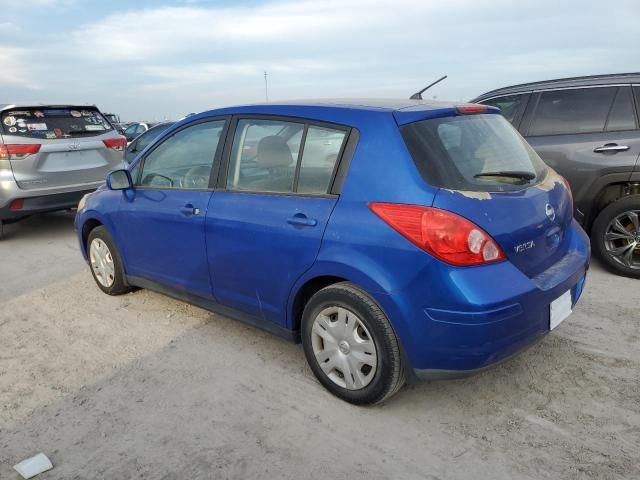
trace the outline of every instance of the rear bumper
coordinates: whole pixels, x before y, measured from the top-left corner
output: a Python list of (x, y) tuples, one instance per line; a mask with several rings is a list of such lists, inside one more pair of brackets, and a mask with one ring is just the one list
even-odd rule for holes
[[(68, 209), (77, 207), (79, 200), (86, 194), (94, 191), (95, 189), (84, 190), (37, 196), (20, 196), (8, 199), (3, 207), (0, 207), (0, 220), (12, 220), (19, 219), (34, 214)], [(18, 209), (10, 209), (12, 202), (18, 199), (22, 200), (22, 207)]]
[(576, 225), (571, 234), (572, 245), (563, 259), (535, 278), (529, 278), (508, 261), (480, 267), (460, 268), (444, 266), (426, 283), (414, 284), (408, 289), (390, 296), (396, 310), (402, 318), (392, 317), (393, 322), (411, 366), (418, 378), (451, 378), (471, 375), (502, 362), (538, 342), (550, 332), (550, 303), (570, 290), (574, 307), (582, 292), (590, 257), (587, 235)]

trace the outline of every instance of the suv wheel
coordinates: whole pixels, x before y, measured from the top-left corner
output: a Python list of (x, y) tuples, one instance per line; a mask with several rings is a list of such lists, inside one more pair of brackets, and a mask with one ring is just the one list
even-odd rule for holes
[(405, 379), (402, 359), (398, 340), (387, 317), (369, 295), (351, 283), (345, 282), (332, 285), (318, 291), (306, 305), (302, 320), (302, 342), (306, 358), (314, 374), (323, 386), (339, 398), (354, 404), (369, 404), (381, 402), (394, 394), (403, 386)]
[(600, 212), (593, 224), (592, 237), (595, 251), (610, 269), (620, 274), (640, 279), (640, 195), (634, 195), (619, 200), (609, 205)]
[(88, 236), (87, 245), (87, 250), (90, 268), (94, 279), (99, 288), (105, 293), (112, 295), (119, 295), (127, 292), (132, 289), (126, 282), (121, 260), (119, 254), (111, 237), (107, 231), (102, 225), (93, 229)]

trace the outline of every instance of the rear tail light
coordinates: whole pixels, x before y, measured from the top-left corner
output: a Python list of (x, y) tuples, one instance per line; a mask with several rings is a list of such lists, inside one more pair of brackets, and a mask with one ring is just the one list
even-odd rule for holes
[(472, 114), (485, 113), (488, 111), (488, 107), (485, 105), (476, 104), (467, 105), (457, 106), (456, 110), (458, 114)]
[(0, 159), (10, 159), (12, 155), (19, 156), (25, 156), (30, 154), (34, 154), (39, 152), (41, 145), (39, 144), (6, 144), (0, 143)]
[(24, 204), (24, 200), (20, 198), (19, 199), (15, 199), (10, 203), (9, 208), (11, 210), (20, 210), (22, 209)]
[(127, 144), (127, 139), (123, 136), (119, 136), (119, 137), (108, 139), (103, 140), (103, 142), (107, 148), (113, 149), (118, 151), (122, 151), (126, 148)]
[(370, 203), (369, 208), (384, 221), (414, 244), (439, 259), (447, 263), (458, 266), (466, 266), (477, 265), (504, 260), (505, 256), (503, 251), (491, 237), (479, 227), (470, 221), (449, 211), (424, 206), (388, 203)]

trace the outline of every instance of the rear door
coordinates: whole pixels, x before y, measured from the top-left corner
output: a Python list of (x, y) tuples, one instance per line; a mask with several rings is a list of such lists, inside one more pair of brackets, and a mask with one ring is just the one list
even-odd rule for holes
[(584, 212), (588, 210), (601, 182), (608, 183), (628, 180), (640, 153), (640, 134), (635, 116), (631, 86), (613, 86), (552, 90), (535, 93), (531, 101), (531, 107), (522, 123), (527, 141), (531, 144), (543, 160), (568, 180), (572, 188), (576, 208)]
[(403, 135), (416, 163), (422, 163), (421, 170), (430, 184), (440, 188), (433, 203), (434, 207), (457, 213), (477, 224), (496, 240), (512, 263), (527, 275), (533, 277), (550, 267), (567, 253), (569, 243), (565, 237), (572, 220), (571, 199), (559, 176), (545, 166), (533, 150), (501, 115), (495, 114), (473, 114), (439, 118), (412, 123), (402, 127)]
[(211, 191), (209, 187), (211, 173), (221, 152), (221, 140), (227, 121), (224, 117), (189, 124), (174, 132), (155, 146), (135, 167), (136, 177), (133, 195), (122, 197), (115, 224), (121, 231), (119, 236), (126, 239), (123, 247), (128, 275), (141, 277), (207, 299), (213, 298), (209, 272), (207, 268), (204, 226)]
[(330, 191), (337, 161), (343, 150), (349, 130), (343, 127), (305, 122), (300, 120), (265, 118), (236, 118), (233, 139), (225, 156), (229, 159), (226, 170), (221, 175), (222, 190), (214, 192), (207, 212), (206, 233), (208, 255), (216, 299), (223, 304), (285, 327), (285, 308), (292, 285), (315, 261), (326, 225), (337, 199)]
[(124, 144), (117, 141), (119, 137), (112, 127), (95, 107), (20, 107), (3, 111), (1, 116), (3, 142), (7, 145), (30, 145), (31, 149), (17, 148), (20, 153), (11, 155), (10, 162), (13, 175), (19, 187), (24, 190), (73, 186), (103, 181), (108, 172), (122, 165)]

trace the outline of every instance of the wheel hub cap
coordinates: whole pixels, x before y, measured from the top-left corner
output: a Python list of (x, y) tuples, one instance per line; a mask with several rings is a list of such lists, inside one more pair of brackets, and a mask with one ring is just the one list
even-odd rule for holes
[(377, 368), (377, 350), (372, 337), (364, 324), (355, 313), (343, 307), (333, 306), (321, 311), (314, 320), (311, 337), (313, 351), (319, 366), (326, 376), (334, 383), (349, 390), (357, 390), (366, 387), (374, 378)]
[(89, 254), (90, 265), (98, 282), (104, 287), (108, 288), (115, 282), (115, 267), (113, 262), (113, 258), (109, 249), (104, 241), (99, 238), (95, 238), (90, 245)]

